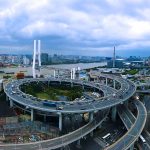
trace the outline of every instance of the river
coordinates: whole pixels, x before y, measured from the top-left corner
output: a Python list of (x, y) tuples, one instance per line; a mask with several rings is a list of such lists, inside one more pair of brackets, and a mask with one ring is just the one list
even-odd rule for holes
[[(95, 67), (104, 66), (108, 64), (105, 62), (101, 62), (99, 63), (85, 63), (71, 64), (67, 64), (51, 65), (47, 66), (50, 67), (55, 68), (68, 69), (80, 67), (82, 69), (94, 68)], [(31, 66), (29, 67), (11, 67), (1, 68), (0, 71), (4, 71), (5, 73), (12, 72), (17, 73), (21, 71), (22, 71), (26, 74), (24, 75), (32, 75), (32, 68)], [(47, 69), (43, 68), (41, 70), (41, 74), (46, 75), (46, 74), (50, 74), (53, 72)]]

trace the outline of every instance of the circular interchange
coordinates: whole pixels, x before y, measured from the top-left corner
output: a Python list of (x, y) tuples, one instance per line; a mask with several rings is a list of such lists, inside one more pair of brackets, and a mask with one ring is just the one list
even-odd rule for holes
[[(106, 85), (98, 84), (97, 84), (93, 82), (77, 80), (73, 80), (57, 78), (42, 78), (32, 79), (34, 78), (28, 79), (16, 80), (9, 83), (5, 86), (4, 90), (6, 94), (10, 99), (16, 103), (18, 103), (30, 109), (30, 108), (41, 111), (45, 112), (66, 113), (78, 113), (91, 112), (104, 109), (109, 108), (118, 104), (122, 104), (123, 102), (129, 98), (134, 94), (136, 90), (136, 86), (130, 81), (117, 76), (105, 74), (100, 74), (96, 72), (91, 75), (96, 75), (104, 78), (111, 79), (120, 83), (121, 87), (119, 90), (114, 89)], [(53, 105), (49, 106), (43, 105), (43, 104), (42, 100), (39, 100), (39, 99), (24, 93), (19, 89), (22, 84), (26, 84), (32, 82), (40, 82), (49, 82), (53, 81), (58, 82), (63, 82), (67, 83), (80, 85), (84, 87), (84, 86), (88, 86), (94, 88), (95, 88), (100, 91), (103, 91), (105, 96), (96, 100), (94, 97), (89, 97), (85, 96), (85, 100), (80, 102), (78, 101), (70, 102), (66, 101), (66, 102), (59, 101), (55, 102), (55, 106)], [(58, 109), (60, 108), (56, 106), (61, 106), (59, 105), (63, 106), (63, 109)], [(49, 102), (54, 103), (54, 102), (53, 100), (49, 100)], [(114, 95), (115, 92), (115, 97)]]
[[(91, 82), (86, 82), (77, 80), (53, 79), (55, 78), (43, 79), (29, 79), (14, 81), (10, 83), (7, 84), (4, 89), (8, 97), (12, 100), (33, 109), (41, 110), (49, 112), (54, 112), (58, 114), (65, 113), (75, 113), (94, 112), (97, 110), (103, 110), (104, 114), (105, 115), (98, 116), (100, 115), (95, 116), (89, 123), (78, 129), (72, 132), (62, 136), (52, 139), (36, 142), (16, 144), (6, 144), (0, 145), (0, 147), (5, 148), (8, 150), (13, 148), (15, 149), (16, 148), (22, 150), (30, 149), (35, 150), (39, 148), (40, 147), (44, 150), (51, 149), (55, 149), (69, 144), (82, 138), (98, 127), (106, 118), (109, 111), (105, 108), (109, 108), (119, 104), (123, 104), (124, 101), (129, 99), (135, 92), (136, 90), (136, 86), (131, 81), (123, 79), (120, 77), (112, 75), (110, 75), (95, 73), (95, 75), (99, 77), (99, 76), (117, 81), (121, 84), (121, 88), (118, 90), (109, 87), (104, 85), (98, 84)], [(91, 96), (90, 102), (84, 102), (80, 105), (76, 102), (72, 104), (67, 105), (68, 102), (64, 104), (65, 105), (63, 106), (68, 105), (62, 109), (64, 110), (59, 110), (52, 108), (48, 108), (44, 106), (39, 104), (38, 101), (35, 103), (33, 103), (33, 100), (24, 93), (20, 91), (20, 86), (24, 83), (32, 82), (34, 81), (46, 81), (67, 82), (77, 84), (77, 83), (83, 86), (87, 85), (93, 87), (101, 89), (104, 93), (105, 95), (104, 97), (99, 99), (100, 100), (96, 100), (92, 97)], [(134, 101), (137, 107), (138, 113), (137, 118), (134, 124), (128, 132), (118, 141), (111, 146), (110, 147), (106, 147), (106, 149), (114, 150), (119, 149), (119, 146), (123, 149), (125, 150), (129, 148), (138, 137), (142, 131), (143, 128), (146, 121), (146, 110), (143, 104), (139, 101)], [(130, 132), (136, 133), (136, 135), (129, 138)], [(124, 145), (124, 141), (128, 142), (128, 146)], [(82, 106), (86, 109), (83, 110), (78, 106)], [(138, 134), (137, 131), (137, 127), (140, 127)], [(22, 98), (22, 95), (27, 96)], [(70, 110), (67, 106), (71, 107)], [(14, 92), (12, 93), (10, 95), (10, 92)], [(115, 95), (114, 97), (114, 93), (115, 91)], [(138, 125), (141, 124), (140, 126)]]

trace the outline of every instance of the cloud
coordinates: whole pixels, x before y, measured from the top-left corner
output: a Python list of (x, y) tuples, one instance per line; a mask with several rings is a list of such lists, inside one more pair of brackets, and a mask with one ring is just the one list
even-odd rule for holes
[(113, 45), (117, 45), (118, 49), (120, 53), (126, 49), (127, 53), (140, 49), (138, 47), (148, 49), (150, 45), (148, 41), (150, 36), (150, 19), (149, 14), (150, 2), (147, 0), (126, 0), (122, 1), (118, 0), (106, 0), (102, 1), (96, 0), (87, 0), (83, 1), (79, 0), (62, 0), (64, 1), (56, 0), (41, 0), (43, 1), (32, 0), (28, 1), (24, 0), (0, 0), (0, 53), (3, 53), (3, 49), (13, 49), (12, 53), (13, 52), (18, 52), (20, 47), (20, 51), (32, 52), (33, 46), (33, 39), (41, 39), (42, 43), (42, 47), (43, 51), (51, 53), (50, 49), (56, 50), (56, 52), (68, 54), (82, 54), (89, 55), (93, 54), (98, 51), (99, 52), (94, 54), (102, 55), (106, 54), (107, 55), (109, 51), (113, 49)]

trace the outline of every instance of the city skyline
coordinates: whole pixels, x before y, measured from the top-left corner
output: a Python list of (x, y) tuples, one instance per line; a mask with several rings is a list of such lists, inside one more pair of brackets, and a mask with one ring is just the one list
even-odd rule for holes
[(100, 56), (113, 56), (113, 46), (116, 45), (116, 55), (127, 56), (133, 55), (138, 56), (146, 56), (150, 55), (149, 51), (150, 47), (149, 36), (150, 38), (150, 19), (149, 14), (150, 2), (147, 0), (132, 0), (134, 1), (125, 0), (122, 2), (118, 0), (107, 0), (100, 2), (97, 0), (92, 1), (88, 0), (82, 2), (78, 0), (71, 0), (73, 1), (65, 0), (61, 1), (55, 0), (44, 0), (40, 2), (35, 0), (27, 1), (23, 0), (19, 1), (20, 0), (9, 1), (0, 0), (0, 54), (6, 53), (7, 54), (33, 54), (33, 39), (41, 39), (42, 51), (51, 54), (79, 55)]

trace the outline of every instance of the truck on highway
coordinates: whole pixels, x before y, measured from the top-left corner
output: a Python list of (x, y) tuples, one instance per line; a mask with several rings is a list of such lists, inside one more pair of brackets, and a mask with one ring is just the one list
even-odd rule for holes
[(142, 135), (140, 135), (140, 138), (144, 144), (146, 141)]
[(108, 138), (111, 134), (109, 133), (107, 134), (101, 138), (105, 139)]

